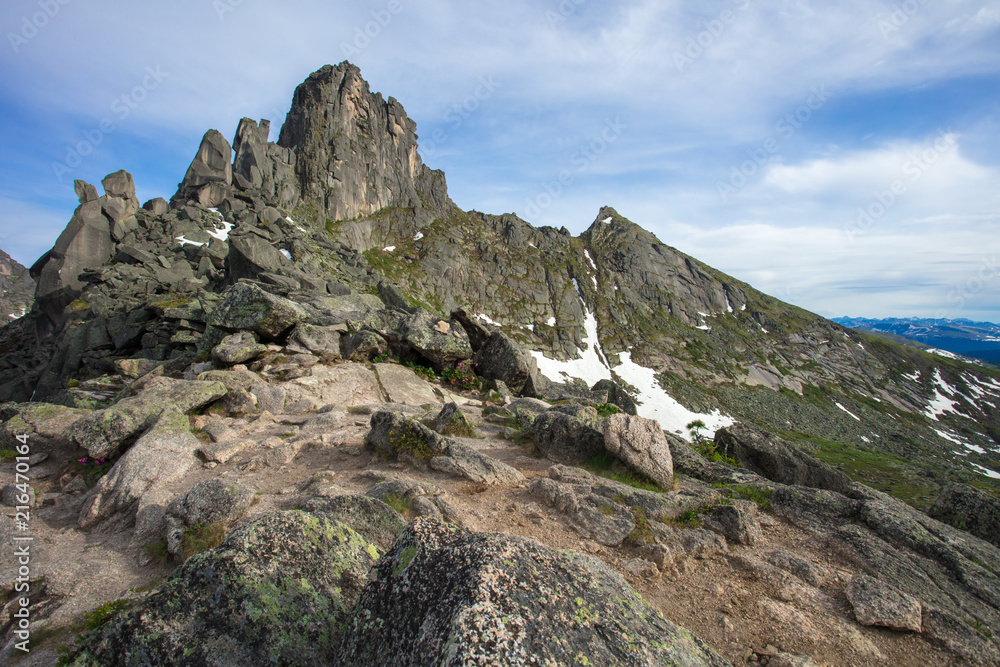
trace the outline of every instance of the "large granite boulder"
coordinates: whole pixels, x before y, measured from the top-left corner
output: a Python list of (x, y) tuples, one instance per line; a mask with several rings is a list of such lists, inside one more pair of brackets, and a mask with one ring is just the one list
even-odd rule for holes
[(91, 633), (68, 659), (68, 665), (241, 665), (245, 667), (280, 665), (336, 665), (340, 637), (379, 551), (345, 524), (299, 511), (286, 511), (260, 517), (238, 526), (219, 547), (194, 555), (181, 566), (160, 590)]
[(423, 310), (419, 310), (408, 319), (403, 326), (403, 340), (418, 353), (429, 361), (436, 370), (441, 371), (459, 362), (472, 357), (472, 351), (467, 334), (462, 326), (455, 320), (449, 321), (438, 318)]
[(232, 234), (229, 240), (229, 252), (225, 260), (226, 275), (229, 282), (236, 283), (241, 279), (256, 279), (264, 273), (277, 275), (293, 266), (292, 262), (270, 243), (254, 233)]
[(533, 396), (537, 395), (544, 382), (539, 372), (535, 358), (519, 347), (502, 332), (497, 331), (492, 333), (486, 343), (474, 354), (473, 361), (477, 374), (488, 380), (503, 381), (513, 394)]
[(707, 645), (686, 630), (665, 620), (616, 573), (594, 557), (552, 549), (533, 541), (507, 535), (474, 533), (418, 518), (374, 569), (375, 580), (365, 588), (345, 638), (340, 664), (356, 666), (451, 665), (482, 664), (703, 665), (726, 665)]
[(252, 331), (267, 340), (275, 340), (280, 338), (297, 324), (309, 317), (308, 313), (302, 306), (283, 297), (272, 294), (251, 283), (238, 283), (226, 290), (221, 301), (210, 317), (210, 324), (220, 329), (233, 332), (244, 331)]
[(673, 487), (673, 466), (670, 448), (663, 431), (657, 421), (624, 414), (614, 414), (606, 418), (603, 423), (604, 445), (607, 450), (630, 468), (654, 481), (666, 490)]
[(852, 481), (846, 474), (835, 468), (810, 456), (790, 443), (769, 433), (750, 427), (739, 424), (717, 431), (715, 437), (716, 449), (740, 461), (743, 466), (773, 481), (785, 484), (806, 486), (834, 491), (843, 492), (851, 488)]

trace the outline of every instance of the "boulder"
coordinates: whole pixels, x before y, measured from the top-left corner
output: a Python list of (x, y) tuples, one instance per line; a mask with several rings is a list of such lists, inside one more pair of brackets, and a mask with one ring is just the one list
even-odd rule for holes
[(402, 453), (424, 460), (445, 454), (449, 445), (448, 440), (417, 421), (396, 412), (378, 411), (370, 419), (371, 429), (365, 437), (366, 443), (375, 449), (376, 453), (387, 458), (395, 458)]
[(156, 216), (161, 216), (166, 214), (169, 210), (169, 205), (167, 201), (161, 197), (157, 197), (149, 200), (143, 204), (142, 208)]
[(148, 429), (98, 482), (85, 497), (78, 521), (81, 528), (88, 529), (107, 522), (107, 527), (119, 530), (137, 524), (137, 533), (148, 535), (162, 535), (162, 523), (165, 510), (165, 491), (171, 483), (179, 479), (198, 463), (195, 452), (201, 444), (191, 433), (187, 416), (170, 404), (163, 406)]
[(736, 458), (747, 468), (773, 481), (784, 484), (805, 486), (839, 492), (843, 492), (851, 487), (852, 481), (846, 474), (826, 463), (816, 460), (790, 443), (764, 431), (738, 424), (718, 431), (715, 436), (716, 450)]
[(70, 430), (74, 424), (90, 414), (90, 411), (71, 408), (60, 405), (41, 403), (11, 403), (0, 406), (0, 448), (16, 451), (16, 447), (23, 444), (16, 436), (26, 436), (31, 453), (67, 451), (75, 446), (71, 441)]
[(254, 332), (244, 331), (227, 336), (216, 346), (212, 350), (211, 354), (214, 361), (221, 365), (230, 366), (247, 362), (257, 358), (267, 351), (267, 346), (259, 343)]
[(952, 484), (942, 489), (929, 513), (932, 517), (958, 528), (1000, 547), (1000, 502), (994, 497), (967, 484)]
[(605, 379), (597, 382), (591, 389), (592, 392), (606, 392), (607, 396), (606, 403), (615, 406), (628, 415), (637, 415), (637, 406), (630, 396), (616, 383), (610, 380)]
[(258, 279), (261, 274), (280, 274), (283, 269), (292, 268), (292, 262), (269, 242), (254, 233), (232, 234), (229, 240), (229, 252), (225, 259), (225, 267), (227, 279), (230, 283), (235, 283), (242, 279)]
[(69, 434), (75, 444), (87, 450), (90, 457), (97, 459), (108, 457), (121, 446), (153, 425), (165, 411), (170, 410), (181, 414), (203, 407), (224, 396), (228, 392), (224, 384), (217, 382), (189, 381), (169, 381), (165, 386), (145, 391), (134, 397), (125, 399), (106, 409), (95, 412), (75, 422), (69, 430)]
[(490, 486), (522, 484), (525, 480), (524, 475), (516, 469), (498, 460), (479, 452), (471, 447), (459, 443), (449, 442), (444, 455), (432, 457), (428, 463), (432, 469), (466, 479), (476, 483)]
[(503, 333), (498, 331), (492, 333), (488, 340), (472, 357), (478, 375), (488, 380), (498, 380), (504, 382), (512, 392), (518, 395), (534, 395), (535, 391), (542, 383), (536, 360), (528, 353), (520, 348)]
[(861, 625), (887, 627), (895, 630), (904, 631), (921, 632), (922, 622), (922, 614), (921, 605), (919, 601), (894, 587), (870, 576), (861, 575), (854, 578), (846, 588), (847, 597), (853, 608), (855, 616)]
[(85, 204), (85, 203), (98, 200), (99, 196), (95, 186), (82, 180), (76, 179), (74, 182), (74, 189), (77, 196), (79, 204)]
[(580, 407), (578, 412), (579, 416), (574, 416), (555, 409), (547, 411), (538, 415), (524, 433), (533, 437), (536, 448), (541, 455), (554, 461), (565, 463), (580, 463), (605, 453), (605, 440), (596, 409)]
[(256, 285), (248, 283), (237, 283), (225, 291), (221, 301), (210, 317), (210, 324), (221, 329), (229, 331), (253, 331), (266, 340), (277, 340), (298, 323), (308, 318), (308, 314), (300, 305), (285, 298), (267, 292)]
[(443, 435), (449, 436), (466, 437), (474, 437), (475, 434), (471, 424), (466, 416), (455, 402), (450, 402), (444, 406), (435, 418), (434, 430)]
[(195, 555), (178, 568), (161, 589), (88, 634), (68, 658), (67, 665), (155, 664), (160, 665), (207, 665), (224, 664), (245, 666), (346, 664), (337, 660), (341, 633), (379, 552), (345, 524), (300, 511), (286, 511), (260, 517), (238, 526), (220, 546)]
[(287, 390), (283, 387), (279, 386), (259, 384), (252, 387), (250, 392), (257, 398), (257, 408), (262, 412), (267, 412), (275, 415), (279, 415), (283, 413), (287, 395)]
[(237, 522), (257, 500), (255, 490), (237, 481), (227, 481), (217, 478), (200, 481), (185, 494), (174, 499), (166, 508), (166, 536), (169, 553), (178, 561), (184, 560), (183, 538), (186, 527), (205, 527), (220, 523), (229, 528)]
[(447, 393), (417, 374), (415, 371), (405, 366), (393, 363), (376, 363), (374, 367), (380, 383), (390, 403), (405, 405), (418, 406), (441, 403), (440, 396)]
[(726, 537), (730, 543), (752, 546), (762, 541), (763, 535), (760, 524), (756, 516), (757, 506), (753, 503), (746, 501), (733, 501), (733, 504), (722, 504), (712, 507), (708, 514), (703, 517), (703, 523), (709, 528), (716, 530)]
[(319, 326), (303, 323), (299, 323), (288, 337), (287, 348), (294, 353), (306, 353), (318, 355), (325, 363), (341, 359), (341, 327), (333, 326)]
[(378, 356), (388, 353), (388, 342), (380, 335), (371, 331), (361, 331), (342, 338), (341, 351), (344, 359), (348, 361), (369, 361)]
[(467, 334), (458, 322), (442, 320), (422, 310), (418, 310), (404, 324), (402, 330), (402, 340), (419, 354), (428, 360), (436, 370), (440, 371), (452, 366), (456, 363), (472, 357), (472, 351)]
[(670, 448), (662, 429), (656, 421), (626, 414), (614, 414), (606, 418), (603, 424), (604, 446), (607, 450), (630, 468), (654, 481), (665, 489), (671, 489), (673, 485), (673, 466)]
[(551, 479), (541, 478), (533, 481), (529, 488), (529, 493), (540, 502), (557, 510), (566, 515), (571, 526), (583, 536), (606, 546), (616, 546), (621, 544), (635, 528), (634, 515), (630, 509), (611, 499), (598, 495), (576, 485), (561, 482)]
[(406, 522), (397, 512), (382, 501), (373, 497), (353, 495), (341, 495), (334, 497), (313, 496), (304, 504), (304, 510), (318, 516), (348, 525), (378, 549), (381, 554), (391, 549), (396, 540), (406, 527)]
[(220, 183), (227, 186), (232, 183), (232, 149), (229, 143), (221, 133), (216, 130), (209, 130), (204, 136), (197, 152), (174, 196), (173, 201), (183, 202), (197, 197), (197, 192), (202, 186), (213, 183)]
[(411, 524), (374, 570), (375, 580), (365, 588), (345, 637), (340, 663), (360, 667), (371, 665), (423, 665), (494, 664), (501, 655), (503, 664), (682, 665), (726, 665), (704, 642), (660, 616), (621, 577), (596, 558), (565, 551), (556, 551), (531, 540), (498, 534), (478, 534), (420, 518)]

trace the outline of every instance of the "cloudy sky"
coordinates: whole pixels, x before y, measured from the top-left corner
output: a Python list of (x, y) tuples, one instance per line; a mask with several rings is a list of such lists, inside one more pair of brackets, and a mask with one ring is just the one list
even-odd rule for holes
[(948, 317), (1000, 321), (1000, 0), (994, 0), (717, 0), (685, 1), (507, 0), (501, 3), (418, 0), (335, 1), (185, 0), (157, 3), (116, 0), (7, 0), (0, 8), (0, 247), (28, 266), (52, 244), (75, 208), (74, 177), (95, 183), (120, 167), (134, 173), (140, 198), (172, 195), (207, 128), (232, 136), (241, 116), (271, 119), (274, 141), (296, 85), (322, 65), (348, 59), (360, 66), (372, 89), (398, 98), (418, 125), (424, 162), (447, 173), (451, 196), (461, 207), (494, 213), (515, 212), (533, 223), (583, 231), (606, 204), (655, 233), (663, 241), (780, 298), (825, 315)]

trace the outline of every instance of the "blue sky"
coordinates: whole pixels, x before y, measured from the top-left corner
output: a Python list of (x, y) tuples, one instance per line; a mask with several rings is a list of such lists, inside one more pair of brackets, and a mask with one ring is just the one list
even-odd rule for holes
[(240, 117), (269, 118), (274, 141), (296, 85), (322, 65), (349, 59), (359, 65), (373, 89), (398, 98), (418, 125), (424, 162), (447, 173), (451, 196), (461, 207), (494, 213), (515, 212), (533, 223), (584, 231), (605, 203), (653, 232), (663, 241), (776, 296), (824, 315), (957, 317), (1000, 320), (1000, 1), (941, 0), (815, 2), (786, 0), (632, 1), (557, 0), (475, 3), (440, 0), (281, 3), (262, 0), (178, 0), (170, 3), (70, 0), (8, 0), (0, 12), (0, 246), (27, 265), (51, 246), (75, 208), (74, 177), (93, 182), (122, 167), (133, 173), (141, 199), (172, 195), (207, 128), (232, 136)]

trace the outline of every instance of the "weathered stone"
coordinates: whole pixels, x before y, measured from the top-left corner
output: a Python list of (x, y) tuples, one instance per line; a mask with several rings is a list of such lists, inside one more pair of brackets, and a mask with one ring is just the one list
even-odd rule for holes
[(558, 552), (524, 538), (472, 533), (419, 518), (407, 528), (392, 550), (375, 568), (375, 581), (366, 588), (345, 639), (342, 663), (359, 667), (386, 664), (386, 656), (407, 656), (399, 663), (415, 665), (495, 663), (500, 655), (504, 664), (527, 664), (533, 660), (540, 664), (647, 665), (722, 665), (726, 664), (695, 636), (665, 620), (635, 593), (621, 577), (595, 558), (569, 552)]
[(798, 485), (843, 492), (850, 488), (852, 482), (848, 476), (830, 465), (815, 459), (789, 443), (764, 431), (741, 425), (718, 430), (715, 437), (717, 451), (736, 458), (746, 467), (774, 481), (786, 484)]
[(373, 448), (381, 455), (394, 458), (401, 453), (424, 459), (445, 454), (448, 448), (448, 440), (428, 428), (422, 424), (399, 413), (383, 411), (374, 414), (371, 419), (371, 429), (366, 436), (366, 443)]
[(217, 478), (200, 481), (185, 494), (171, 501), (166, 510), (166, 536), (169, 553), (180, 562), (184, 557), (183, 539), (186, 527), (205, 527), (220, 523), (228, 527), (243, 517), (256, 500), (255, 490), (237, 481), (227, 481)]
[(745, 501), (733, 501), (733, 505), (723, 504), (712, 507), (708, 515), (704, 518), (703, 522), (707, 527), (719, 530), (731, 543), (751, 546), (757, 544), (763, 539), (763, 535), (760, 524), (756, 516), (756, 505)]
[(407, 312), (413, 312), (416, 310), (410, 303), (404, 294), (393, 284), (387, 280), (383, 280), (378, 283), (377, 287), (380, 298), (387, 308), (400, 310)]
[(535, 446), (540, 454), (554, 461), (566, 463), (580, 463), (605, 452), (605, 440), (597, 413), (593, 408), (581, 408), (581, 419), (557, 410), (552, 410), (539, 414), (525, 431), (525, 435), (533, 436)]
[(222, 409), (226, 414), (232, 417), (241, 417), (256, 413), (258, 409), (255, 396), (242, 387), (229, 390), (223, 398), (215, 404)]
[(803, 581), (815, 587), (821, 586), (827, 578), (828, 574), (825, 568), (801, 557), (782, 549), (778, 549), (770, 553), (766, 558), (767, 562), (794, 575)]
[(322, 327), (304, 323), (299, 323), (288, 337), (287, 350), (296, 353), (308, 353), (318, 355), (325, 363), (341, 359), (341, 331), (339, 327), (329, 326)]
[(17, 451), (17, 447), (24, 444), (17, 436), (26, 437), (32, 452), (56, 452), (67, 451), (74, 446), (69, 433), (74, 424), (89, 415), (91, 411), (38, 402), (34, 403), (6, 404), (0, 407), (0, 448)]
[(227, 390), (223, 384), (215, 382), (202, 382), (172, 381), (166, 386), (146, 391), (134, 397), (125, 399), (109, 408), (95, 412), (74, 423), (69, 431), (72, 441), (87, 450), (91, 458), (105, 458), (131, 439), (154, 424), (166, 410), (176, 410), (182, 414), (209, 404), (225, 395)]
[(446, 394), (441, 389), (424, 380), (409, 368), (398, 364), (384, 363), (377, 363), (374, 367), (380, 383), (388, 397), (389, 402), (402, 405), (418, 405), (439, 404), (442, 399), (439, 395)]
[(468, 419), (455, 402), (450, 402), (444, 406), (435, 419), (434, 430), (443, 435), (449, 436), (466, 437), (474, 437), (475, 434), (471, 424)]
[(986, 493), (966, 484), (952, 484), (942, 489), (929, 513), (933, 517), (976, 536), (1000, 547), (1000, 501)]
[(378, 548), (379, 552), (384, 553), (391, 549), (396, 540), (406, 527), (406, 522), (397, 512), (380, 500), (373, 497), (353, 495), (343, 495), (335, 497), (312, 497), (305, 504), (303, 510), (332, 521), (340, 522), (349, 526), (357, 532), (366, 540)]
[(402, 333), (403, 341), (431, 363), (435, 370), (442, 371), (458, 362), (472, 357), (472, 351), (467, 335), (462, 327), (456, 322), (450, 323), (435, 317), (422, 310), (418, 310), (404, 323)]
[(239, 454), (253, 447), (255, 443), (249, 440), (240, 439), (235, 437), (228, 439), (218, 441), (208, 444), (203, 444), (197, 448), (197, 453), (204, 461), (222, 464), (226, 463)]
[(617, 546), (625, 540), (635, 527), (632, 511), (610, 499), (585, 491), (578, 493), (576, 488), (572, 485), (541, 477), (532, 482), (528, 490), (533, 497), (567, 515), (570, 523), (580, 534), (606, 546)]
[(659, 484), (663, 489), (671, 489), (673, 485), (673, 464), (669, 445), (658, 422), (640, 417), (614, 413), (605, 419), (603, 425), (604, 445), (606, 449), (629, 467)]
[(220, 364), (230, 366), (247, 362), (257, 358), (267, 351), (266, 345), (260, 344), (253, 332), (245, 331), (227, 336), (216, 346), (212, 350), (212, 359)]
[(160, 197), (149, 200), (143, 204), (142, 208), (147, 211), (155, 215), (160, 216), (165, 215), (169, 210), (169, 205), (167, 201)]
[(189, 199), (197, 197), (197, 192), (202, 186), (212, 183), (221, 183), (228, 186), (232, 181), (232, 148), (223, 135), (216, 130), (209, 130), (204, 136), (197, 152), (174, 196), (173, 200), (183, 202)]
[(0, 489), (0, 505), (8, 507), (17, 507), (22, 506), (30, 508), (34, 507), (36, 503), (36, 496), (34, 486), (27, 486), (27, 488), (20, 488), (15, 484), (9, 484)]
[(525, 480), (524, 474), (510, 466), (460, 443), (450, 442), (444, 455), (432, 457), (429, 462), (430, 468), (467, 479), (471, 481), (489, 486), (522, 484)]
[(537, 362), (532, 356), (520, 348), (501, 332), (494, 332), (486, 343), (474, 354), (473, 359), (477, 373), (485, 379), (503, 381), (516, 395), (526, 394), (540, 385)]
[(382, 336), (370, 331), (362, 331), (342, 338), (342, 354), (344, 359), (350, 361), (369, 361), (379, 355), (385, 354), (388, 350), (388, 343)]
[(299, 305), (285, 298), (266, 292), (256, 285), (245, 283), (239, 283), (226, 290), (221, 301), (210, 317), (210, 324), (222, 329), (232, 331), (253, 331), (265, 339), (272, 340), (278, 339), (298, 323), (308, 318), (308, 313)]
[(341, 632), (379, 552), (346, 525), (297, 510), (266, 515), (241, 525), (218, 547), (193, 556), (158, 591), (89, 634), (68, 660), (69, 665), (154, 664), (160, 665), (237, 664), (242, 666), (337, 664)]
[(179, 479), (197, 463), (194, 453), (201, 443), (191, 434), (187, 417), (173, 405), (162, 405), (146, 431), (86, 496), (79, 517), (79, 526), (86, 529), (108, 521), (118, 529), (129, 527), (141, 518), (149, 532), (162, 535), (162, 519), (165, 508), (156, 491)]
[(257, 407), (262, 412), (268, 412), (272, 414), (279, 415), (283, 413), (287, 394), (286, 388), (279, 386), (259, 384), (251, 387), (251, 393), (257, 398)]
[(283, 269), (291, 268), (292, 262), (270, 243), (255, 234), (247, 233), (232, 235), (229, 240), (230, 249), (225, 261), (226, 276), (229, 282), (234, 283), (241, 279), (257, 279), (262, 274), (280, 274)]
[(95, 186), (82, 180), (76, 179), (74, 182), (74, 186), (75, 192), (78, 198), (79, 204), (84, 204), (89, 202), (98, 200), (99, 196)]
[(610, 380), (599, 380), (591, 389), (592, 392), (607, 392), (607, 396), (606, 403), (615, 406), (623, 412), (629, 415), (637, 415), (637, 406), (630, 396), (616, 383)]
[(847, 585), (846, 593), (859, 623), (869, 626), (880, 626), (902, 631), (920, 632), (922, 623), (921, 605), (918, 600), (879, 580), (865, 575), (858, 575)]

